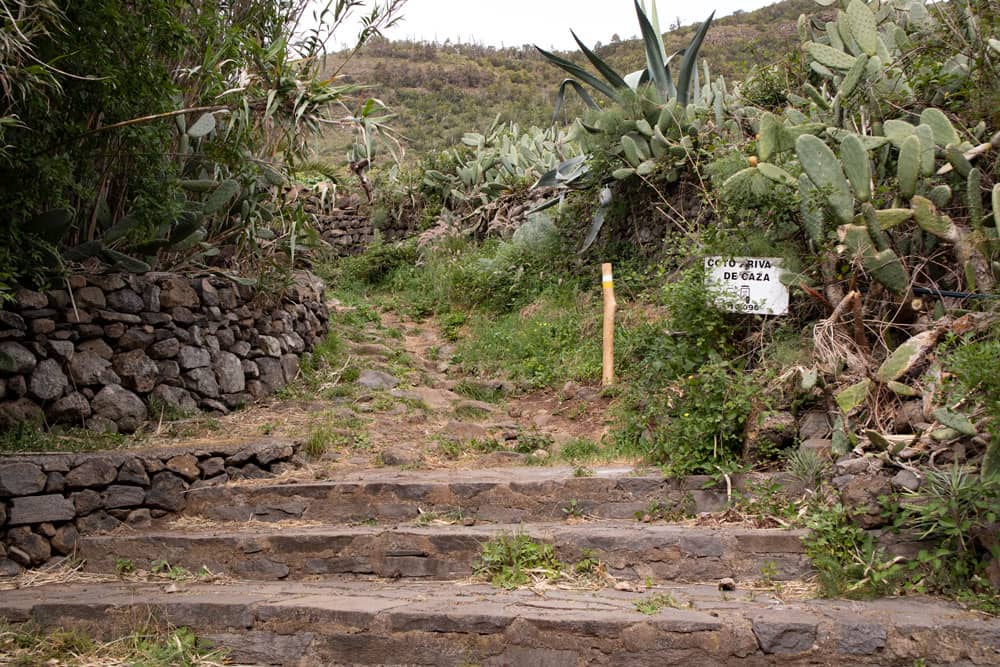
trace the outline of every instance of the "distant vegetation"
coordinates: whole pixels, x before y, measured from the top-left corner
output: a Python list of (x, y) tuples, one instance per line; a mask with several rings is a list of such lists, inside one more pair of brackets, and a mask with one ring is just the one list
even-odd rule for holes
[[(563, 76), (543, 59), (531, 44), (504, 48), (480, 45), (379, 40), (371, 42), (343, 71), (348, 80), (370, 85), (363, 93), (383, 100), (397, 115), (392, 124), (407, 140), (407, 147), (414, 160), (431, 150), (458, 143), (466, 131), (485, 131), (498, 113), (503, 121), (513, 121), (523, 126), (545, 126), (551, 121), (555, 91)], [(715, 20), (703, 52), (713, 74), (733, 79), (746, 75), (755, 66), (777, 62), (787, 57), (799, 60), (796, 21), (800, 13), (814, 9), (811, 0), (788, 0), (751, 12), (741, 12)], [(619, 71), (634, 71), (646, 65), (642, 42), (639, 38), (615, 40), (587, 44)], [(689, 44), (696, 24), (667, 32), (663, 40), (669, 54)], [(351, 144), (350, 136), (333, 132), (321, 146), (320, 151), (339, 159)], [(346, 54), (333, 54), (327, 58), (327, 72), (337, 68)], [(583, 112), (583, 105), (574, 99), (566, 110), (569, 118)], [(572, 15), (567, 14), (565, 24), (551, 28), (567, 34), (573, 26)], [(559, 54), (583, 65), (585, 60), (576, 52)], [(705, 4), (707, 16), (712, 6)]]

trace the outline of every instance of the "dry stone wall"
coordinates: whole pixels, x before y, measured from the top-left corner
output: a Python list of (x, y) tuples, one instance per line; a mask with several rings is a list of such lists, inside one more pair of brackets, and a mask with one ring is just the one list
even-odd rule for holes
[(374, 224), (366, 205), (357, 196), (349, 195), (338, 197), (334, 206), (326, 205), (321, 194), (314, 190), (299, 186), (286, 191), (285, 196), (287, 201), (301, 205), (304, 212), (312, 218), (314, 227), (336, 257), (340, 257), (360, 254), (374, 241), (376, 230), (383, 241), (398, 241), (412, 237), (419, 232), (414, 215), (393, 216), (386, 214), (378, 217), (378, 223)]
[(42, 454), (0, 458), (0, 577), (16, 576), (25, 568), (43, 565), (51, 560), (74, 555), (80, 534), (107, 532), (123, 526), (145, 528), (184, 509), (188, 490), (223, 484), (232, 479), (266, 478), (296, 468), (300, 463), (294, 444), (267, 441), (259, 443), (207, 446), (182, 450), (174, 448), (86, 454)]
[(191, 278), (169, 273), (72, 275), (65, 287), (45, 292), (20, 289), (14, 302), (0, 310), (0, 430), (24, 421), (73, 424), (101, 431), (134, 432), (150, 415), (150, 407), (168, 406), (183, 411), (205, 410), (224, 413), (269, 394), (297, 376), (300, 358), (326, 333), (328, 316), (320, 280), (303, 271), (276, 305), (267, 303), (252, 288), (218, 276)]

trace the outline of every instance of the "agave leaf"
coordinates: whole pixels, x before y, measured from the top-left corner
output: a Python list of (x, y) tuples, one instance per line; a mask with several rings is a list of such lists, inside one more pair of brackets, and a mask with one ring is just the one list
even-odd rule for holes
[(541, 48), (536, 45), (535, 47), (548, 61), (567, 72), (577, 79), (589, 85), (614, 101), (619, 101), (620, 97), (619, 92), (609, 85), (578, 65), (549, 52)]
[[(668, 75), (662, 47), (662, 36), (657, 33), (642, 10), (637, 0), (634, 3), (643, 38), (647, 62), (647, 70), (662, 100), (668, 100), (671, 96), (672, 83), (668, 83)], [(686, 103), (686, 97), (681, 103)]]
[(539, 177), (532, 189), (540, 187), (553, 187), (561, 185), (568, 185), (587, 173), (589, 169), (585, 163), (587, 155), (581, 155), (569, 159), (562, 162), (553, 169)]
[(590, 227), (579, 252), (581, 254), (585, 253), (591, 246), (597, 238), (604, 223), (608, 209), (608, 205), (601, 205), (596, 211)]
[(699, 29), (692, 41), (685, 50), (684, 56), (680, 66), (677, 88), (677, 95), (679, 102), (683, 105), (687, 103), (688, 92), (693, 70), (695, 69), (697, 56), (703, 41), (714, 17), (714, 10)]
[(617, 89), (623, 89), (628, 87), (626, 83), (619, 74), (595, 53), (586, 46), (571, 29), (571, 34), (584, 55), (605, 78), (611, 86)]
[(571, 78), (566, 78), (560, 85), (557, 91), (555, 106), (553, 114), (553, 122), (555, 122), (559, 115), (564, 101), (566, 87), (571, 86), (577, 93), (588, 107), (592, 109), (600, 108), (586, 90), (575, 80)]

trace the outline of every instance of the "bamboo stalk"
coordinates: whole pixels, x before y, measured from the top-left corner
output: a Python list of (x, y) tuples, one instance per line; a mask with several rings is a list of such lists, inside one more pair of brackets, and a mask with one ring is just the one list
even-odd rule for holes
[(614, 291), (612, 265), (605, 262), (602, 266), (602, 289), (604, 304), (603, 343), (603, 363), (602, 386), (608, 386), (614, 384), (614, 336), (616, 305)]

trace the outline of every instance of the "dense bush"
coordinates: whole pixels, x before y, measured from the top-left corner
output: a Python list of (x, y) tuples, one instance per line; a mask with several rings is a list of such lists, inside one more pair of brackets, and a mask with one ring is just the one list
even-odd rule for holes
[[(0, 24), (0, 139), (0, 242), (22, 255), (24, 248), (37, 248), (50, 268), (94, 256), (136, 271), (163, 260), (168, 263), (203, 261), (218, 255), (217, 245), (225, 244), (259, 254), (262, 227), (275, 227), (280, 235), (292, 225), (268, 191), (281, 179), (282, 164), (303, 158), (310, 138), (325, 122), (356, 115), (338, 112), (337, 103), (349, 88), (318, 78), (316, 61), (330, 32), (362, 3), (339, 0), (327, 2), (317, 28), (293, 32), (307, 6), (301, 1), (217, 0), (193, 4), (182, 0), (142, 0), (132, 3), (91, 0), (45, 3), (10, 0)], [(392, 20), (401, 0), (377, 1), (362, 42)], [(38, 282), (28, 263), (14, 263), (2, 281)], [(372, 134), (374, 119), (362, 117)], [(143, 262), (118, 253), (125, 250)]]

